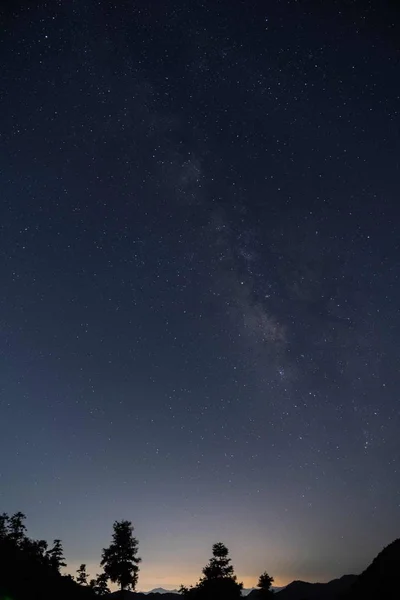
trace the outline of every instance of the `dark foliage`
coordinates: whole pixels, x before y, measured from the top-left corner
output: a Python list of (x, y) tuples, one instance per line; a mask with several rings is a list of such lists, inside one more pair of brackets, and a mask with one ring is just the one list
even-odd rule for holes
[(274, 593), (271, 587), (274, 580), (273, 577), (269, 576), (267, 572), (265, 572), (260, 575), (257, 585), (258, 590), (256, 590), (257, 598), (260, 600), (266, 600), (274, 595)]
[(125, 590), (135, 590), (138, 578), (139, 567), (137, 566), (142, 560), (137, 556), (138, 548), (138, 541), (133, 535), (133, 527), (130, 521), (122, 520), (124, 521), (115, 521), (113, 527), (113, 540), (108, 548), (103, 549), (101, 564), (108, 579), (119, 585), (121, 592)]
[(203, 576), (197, 585), (191, 588), (181, 587), (180, 592), (186, 600), (240, 600), (243, 583), (238, 583), (236, 578), (227, 547), (222, 543), (218, 543), (213, 545), (213, 555), (209, 562), (203, 569)]
[(96, 576), (96, 579), (92, 579), (89, 584), (90, 588), (95, 592), (97, 596), (104, 596), (109, 595), (110, 591), (108, 587), (108, 579), (107, 574), (103, 573)]
[(52, 548), (46, 552), (48, 562), (55, 571), (60, 572), (61, 567), (65, 567), (66, 565), (64, 559), (62, 543), (60, 539), (55, 539)]
[(77, 570), (77, 576), (76, 580), (78, 584), (83, 585), (87, 585), (88, 574), (87, 573), (86, 568), (86, 564), (81, 564), (79, 568)]
[(6, 514), (0, 515), (0, 598), (10, 598), (14, 600), (69, 600), (90, 600), (95, 598), (94, 593), (88, 588), (81, 587), (68, 576), (63, 576), (58, 572), (63, 560), (61, 543), (56, 539), (52, 549), (48, 551), (46, 542), (42, 540), (32, 540), (26, 536), (25, 517), (21, 512), (10, 517)]

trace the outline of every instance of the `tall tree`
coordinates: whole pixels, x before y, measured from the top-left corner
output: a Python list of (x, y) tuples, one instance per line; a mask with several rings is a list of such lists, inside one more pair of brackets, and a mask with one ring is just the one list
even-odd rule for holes
[(64, 558), (63, 548), (62, 543), (60, 539), (55, 539), (53, 543), (53, 547), (47, 551), (46, 555), (49, 563), (52, 568), (58, 572), (60, 572), (61, 567), (65, 567), (66, 565)]
[(267, 572), (265, 572), (260, 575), (257, 586), (259, 589), (259, 598), (261, 599), (268, 598), (274, 595), (274, 593), (271, 587), (274, 580), (273, 577), (269, 576)]
[(208, 564), (203, 569), (204, 580), (210, 580), (224, 578), (232, 578), (237, 579), (234, 575), (234, 570), (229, 557), (229, 552), (227, 547), (223, 543), (219, 542), (219, 543), (214, 544), (212, 549), (213, 555)]
[(77, 574), (78, 574), (76, 579), (78, 584), (83, 585), (87, 585), (88, 574), (87, 573), (86, 568), (86, 564), (81, 564), (79, 568), (77, 570)]
[(203, 569), (203, 576), (197, 585), (188, 589), (182, 586), (180, 591), (183, 596), (189, 600), (240, 600), (243, 584), (238, 582), (236, 578), (229, 554), (228, 548), (222, 543), (215, 543), (212, 549), (213, 555), (209, 562)]
[(113, 525), (113, 537), (112, 542), (108, 548), (103, 549), (102, 555), (101, 566), (103, 566), (105, 575), (113, 582), (119, 585), (121, 593), (126, 589), (130, 589), (134, 591), (138, 580), (139, 564), (142, 560), (137, 556), (138, 548), (138, 541), (133, 535), (133, 527), (131, 522), (126, 520), (115, 521)]

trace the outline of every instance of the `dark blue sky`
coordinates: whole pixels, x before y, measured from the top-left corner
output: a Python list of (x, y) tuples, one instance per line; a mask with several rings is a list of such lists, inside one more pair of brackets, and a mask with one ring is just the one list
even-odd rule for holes
[(139, 589), (195, 582), (216, 540), (229, 546), (238, 575), (249, 587), (266, 568), (280, 585), (295, 579), (324, 580), (363, 569), (379, 550), (397, 536), (400, 523), (399, 364), (400, 313), (399, 250), (399, 15), (394, 4), (383, 2), (270, 2), (218, 1), (110, 2), (88, 0), (47, 3), (3, 2), (1, 34), (1, 202), (0, 321), (1, 379), (0, 498), (2, 511), (25, 511), (32, 536), (62, 538), (70, 568), (85, 561), (96, 572), (102, 547), (109, 541), (113, 519), (126, 518), (134, 522), (143, 559)]

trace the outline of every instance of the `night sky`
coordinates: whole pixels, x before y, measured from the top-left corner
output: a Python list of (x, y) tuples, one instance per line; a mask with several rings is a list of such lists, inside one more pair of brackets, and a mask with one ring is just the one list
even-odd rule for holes
[(399, 535), (400, 521), (400, 348), (400, 188), (399, 184), (400, 18), (395, 2), (341, 1), (147, 0), (22, 2), (2, 2), (0, 45), (1, 218), (0, 303), (0, 510), (25, 512), (30, 536), (62, 539), (70, 571), (84, 561), (97, 573), (101, 550), (110, 541), (114, 519), (132, 519), (142, 555), (139, 590), (196, 582), (216, 540), (228, 544), (238, 577), (251, 587), (265, 568), (280, 586), (300, 578), (318, 582), (363, 569), (382, 547)]

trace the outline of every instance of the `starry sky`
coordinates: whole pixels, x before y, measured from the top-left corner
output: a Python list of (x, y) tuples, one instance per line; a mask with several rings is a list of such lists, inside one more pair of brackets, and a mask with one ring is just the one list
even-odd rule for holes
[(0, 201), (0, 496), (1, 510), (26, 512), (31, 536), (62, 539), (71, 572), (83, 561), (97, 573), (101, 549), (109, 543), (114, 519), (133, 520), (142, 558), (139, 589), (196, 582), (216, 540), (228, 544), (238, 577), (251, 587), (265, 568), (280, 586), (298, 578), (320, 582), (351, 572), (360, 572), (382, 547), (400, 534), (399, 358), (400, 318), (399, 178), (400, 20), (396, 3), (229, 0), (153, 0), (21, 2), (2, 2), (0, 45), (0, 130), (1, 134)]

